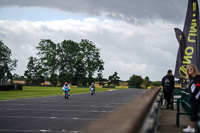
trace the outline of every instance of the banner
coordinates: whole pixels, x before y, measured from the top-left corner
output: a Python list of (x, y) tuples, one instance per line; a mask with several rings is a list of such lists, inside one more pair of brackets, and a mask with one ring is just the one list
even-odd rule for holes
[(177, 39), (180, 45), (179, 46), (179, 50), (178, 50), (176, 66), (175, 71), (175, 75), (174, 73), (175, 78), (181, 78), (185, 79), (186, 77), (187, 71), (186, 69), (187, 65), (192, 64), (194, 64), (198, 66), (198, 68), (200, 64), (199, 39), (199, 34), (198, 36), (199, 28), (199, 11), (198, 4), (197, 0), (189, 0), (188, 3), (187, 13), (186, 16), (184, 28), (183, 32), (179, 29), (175, 28), (175, 31)]
[[(179, 43), (180, 44), (182, 40), (183, 39), (181, 38), (186, 39), (182, 37), (185, 35), (183, 33), (180, 29), (176, 28), (174, 28), (176, 35), (176, 37)], [(184, 41), (185, 41), (185, 40), (184, 39)]]
[[(184, 58), (184, 53), (186, 46), (186, 41), (185, 37), (183, 33), (180, 29), (176, 28), (174, 28), (176, 35), (176, 37), (179, 43), (179, 47), (177, 57), (175, 72), (174, 76), (177, 78), (179, 78), (181, 74), (182, 76), (184, 73), (179, 74), (179, 72), (185, 71), (180, 69), (182, 69), (181, 65), (182, 67), (182, 63), (184, 59), (183, 56)], [(182, 71), (179, 71), (180, 70)]]

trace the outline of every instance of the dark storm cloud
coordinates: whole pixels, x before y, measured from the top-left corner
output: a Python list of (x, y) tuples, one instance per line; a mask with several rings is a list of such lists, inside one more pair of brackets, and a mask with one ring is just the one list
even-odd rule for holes
[(176, 23), (178, 22), (183, 23), (187, 6), (187, 0), (123, 0), (125, 1), (119, 0), (0, 0), (0, 7), (10, 6), (29, 7), (37, 7), (54, 8), (65, 11), (82, 13), (86, 14), (90, 16), (97, 16), (104, 15), (111, 18), (120, 20), (124, 20), (128, 22), (133, 23), (139, 21), (141, 22), (145, 20), (158, 19), (162, 19), (168, 21), (170, 21)]

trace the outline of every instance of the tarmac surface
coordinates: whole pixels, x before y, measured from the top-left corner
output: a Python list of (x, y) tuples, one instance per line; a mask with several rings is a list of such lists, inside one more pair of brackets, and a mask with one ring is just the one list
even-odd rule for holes
[(36, 98), (31, 98), (12, 100), (8, 100), (0, 101), (0, 133), (39, 133), (43, 132), (60, 133), (76, 133), (80, 131), (89, 124), (100, 119), (104, 115), (112, 112), (117, 108), (127, 103), (131, 100), (135, 98), (145, 92), (147, 90), (141, 89), (126, 89), (124, 90), (113, 90), (105, 92), (100, 92), (93, 95), (88, 94), (90, 93), (84, 94), (75, 94), (70, 96), (69, 99), (64, 99), (63, 95), (57, 96), (44, 97)]
[[(160, 111), (158, 123), (158, 126), (157, 133), (183, 133), (183, 129), (187, 127), (190, 123), (190, 117), (186, 115), (180, 115), (180, 123), (179, 127), (177, 127), (176, 122), (176, 115), (177, 111), (176, 109), (176, 105), (174, 105), (174, 110), (168, 109), (166, 109), (166, 106), (161, 106)], [(182, 107), (181, 109), (181, 113), (183, 111)]]

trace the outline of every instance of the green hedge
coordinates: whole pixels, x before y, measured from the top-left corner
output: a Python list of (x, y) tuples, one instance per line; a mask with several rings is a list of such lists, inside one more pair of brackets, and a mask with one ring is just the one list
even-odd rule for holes
[(129, 86), (129, 88), (137, 88), (134, 86)]
[(104, 86), (101, 88), (115, 88), (115, 86)]
[(89, 88), (91, 86), (78, 86), (76, 87), (83, 88)]

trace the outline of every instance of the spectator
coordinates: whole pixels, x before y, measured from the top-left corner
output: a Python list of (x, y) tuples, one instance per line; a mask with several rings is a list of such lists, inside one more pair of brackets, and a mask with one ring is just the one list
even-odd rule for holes
[(162, 85), (163, 89), (164, 97), (167, 102), (166, 110), (167, 109), (169, 109), (169, 105), (171, 105), (171, 109), (173, 105), (172, 104), (172, 95), (174, 88), (174, 83), (175, 85), (174, 78), (174, 77), (172, 73), (172, 70), (168, 70), (167, 75), (165, 75), (162, 79)]
[(200, 77), (197, 67), (193, 64), (187, 66), (187, 75), (190, 82), (188, 87), (189, 93), (189, 98), (191, 106), (191, 112), (190, 116), (191, 118), (191, 122), (189, 126), (186, 128), (182, 130), (185, 132), (195, 132), (195, 128), (196, 122), (198, 119), (198, 110), (200, 103)]

